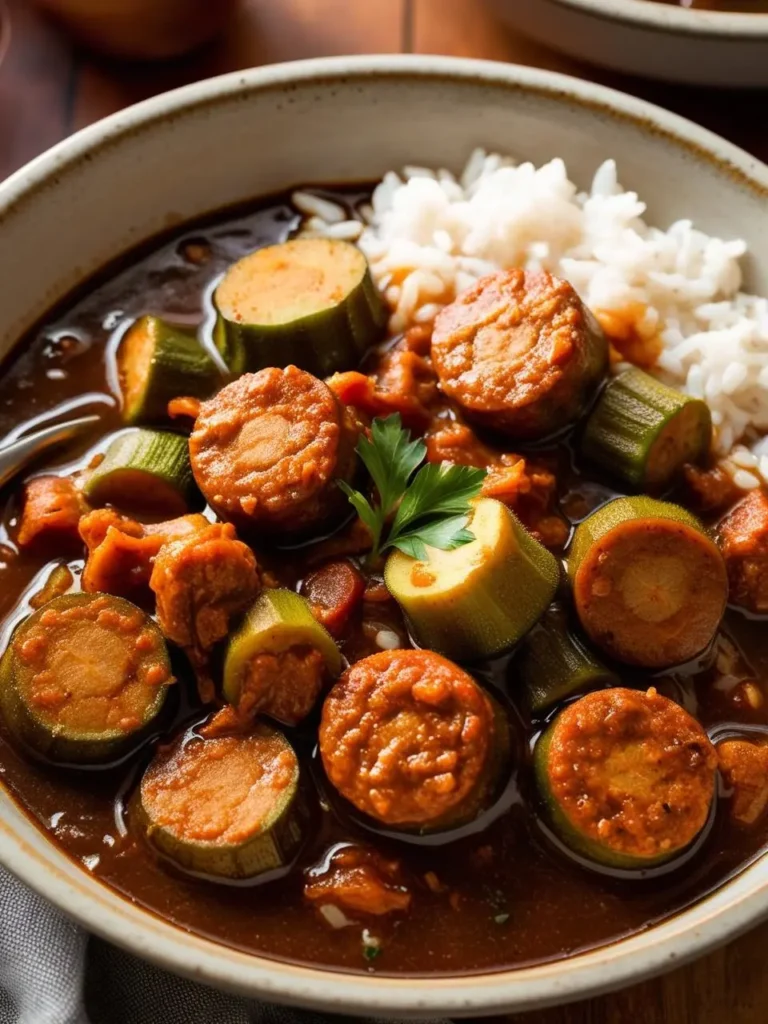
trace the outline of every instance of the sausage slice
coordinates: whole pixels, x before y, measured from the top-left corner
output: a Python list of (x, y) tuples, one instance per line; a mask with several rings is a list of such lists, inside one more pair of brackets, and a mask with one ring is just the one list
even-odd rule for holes
[(194, 475), (203, 494), (220, 517), (247, 531), (302, 532), (327, 522), (346, 507), (346, 499), (335, 483), (337, 478), (347, 479), (353, 476), (359, 425), (324, 382), (294, 366), (283, 369), (269, 368), (239, 378), (202, 404), (190, 441), (190, 454)]
[(548, 435), (572, 422), (581, 412), (590, 394), (608, 369), (608, 344), (601, 328), (569, 283), (544, 272), (515, 269), (484, 277), (439, 313), (432, 337), (432, 357), (443, 391), (456, 401), (472, 421), (516, 438), (531, 439)]
[(325, 701), (320, 730), (320, 751), (327, 776), (340, 793), (359, 810), (385, 824), (426, 828), (448, 825), (467, 817), (470, 806), (476, 813), (478, 791), (486, 788), (495, 761), (496, 726), (491, 702), (474, 680), (456, 665), (433, 652), (422, 650), (397, 650), (378, 653), (354, 664), (338, 681)]

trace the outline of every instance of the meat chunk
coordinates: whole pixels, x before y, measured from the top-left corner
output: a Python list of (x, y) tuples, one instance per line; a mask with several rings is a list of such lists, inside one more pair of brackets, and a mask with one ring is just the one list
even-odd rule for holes
[(425, 439), (427, 446), (427, 459), (431, 462), (447, 462), (484, 468), (488, 471), (482, 487), (482, 494), (502, 502), (513, 509), (531, 533), (548, 547), (558, 548), (564, 545), (568, 537), (569, 527), (556, 508), (557, 494), (557, 480), (553, 471), (544, 464), (516, 454), (498, 451), (481, 442), (469, 426), (453, 420), (437, 420)]
[(202, 404), (190, 441), (190, 455), (195, 479), (206, 498), (220, 517), (248, 531), (303, 533), (328, 523), (335, 516), (342, 516), (347, 500), (336, 485), (336, 479), (352, 479), (356, 466), (355, 450), (360, 426), (325, 383), (292, 365), (284, 369), (270, 368), (242, 376)]
[(752, 825), (762, 817), (768, 805), (768, 744), (741, 740), (727, 740), (716, 745), (720, 770), (728, 786), (732, 790), (731, 803), (731, 814), (736, 821), (744, 825)]
[(255, 557), (251, 549), (237, 539), (234, 527), (230, 524), (213, 524), (189, 536), (162, 545), (156, 558), (150, 579), (150, 587), (156, 596), (158, 621), (166, 637), (178, 645), (199, 652), (206, 652), (219, 640), (227, 635), (232, 617), (243, 612), (255, 598), (260, 588), (260, 580)]
[(718, 528), (718, 541), (726, 563), (729, 581), (729, 597), (731, 602), (755, 613), (768, 613), (768, 494), (760, 488), (752, 491), (730, 512), (721, 521)]
[(481, 791), (485, 791), (494, 766), (496, 740), (493, 707), (485, 694), (470, 676), (445, 658), (427, 650), (394, 650), (372, 655), (353, 665), (338, 681), (325, 701), (319, 735), (321, 756), (328, 777), (343, 797), (364, 813), (387, 824), (426, 827), (447, 826), (476, 814)]
[(23, 510), (17, 539), (20, 547), (24, 548), (46, 546), (59, 549), (76, 545), (79, 541), (78, 526), (80, 518), (86, 509), (86, 505), (79, 490), (73, 480), (67, 477), (48, 475), (31, 479), (25, 486)]
[(104, 592), (136, 599), (140, 599), (147, 592), (153, 561), (164, 543), (198, 533), (208, 527), (208, 521), (201, 515), (189, 515), (158, 524), (143, 525), (110, 509), (98, 509), (83, 517), (80, 522), (79, 532), (88, 549), (88, 556), (82, 576), (82, 589), (88, 592)]
[(334, 853), (330, 860), (308, 872), (308, 880), (304, 888), (305, 897), (320, 907), (332, 905), (355, 914), (381, 916), (389, 913), (408, 911), (412, 901), (412, 895), (403, 882), (399, 861), (388, 860), (370, 848), (359, 846), (346, 846)]
[(536, 439), (552, 433), (571, 423), (582, 411), (588, 399), (608, 368), (608, 343), (598, 323), (569, 284), (545, 272), (514, 269), (484, 277), (438, 314), (432, 338), (432, 360), (444, 392), (459, 404), (469, 420), (517, 438)]

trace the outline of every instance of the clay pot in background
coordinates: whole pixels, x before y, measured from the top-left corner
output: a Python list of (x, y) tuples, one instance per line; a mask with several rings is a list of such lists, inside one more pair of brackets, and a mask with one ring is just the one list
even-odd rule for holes
[(240, 0), (34, 0), (39, 7), (49, 13), (76, 38), (95, 50), (123, 58), (157, 60), (178, 57), (197, 48), (217, 35), (223, 29)]

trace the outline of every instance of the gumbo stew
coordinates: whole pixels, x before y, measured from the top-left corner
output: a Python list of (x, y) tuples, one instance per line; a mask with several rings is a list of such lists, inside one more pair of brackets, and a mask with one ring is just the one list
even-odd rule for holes
[[(711, 460), (712, 422), (707, 404), (672, 389), (642, 369), (616, 365), (609, 322), (598, 322), (568, 283), (543, 272), (508, 269), (483, 278), (426, 323), (389, 338), (385, 305), (360, 250), (348, 241), (313, 236), (285, 196), (180, 233), (111, 272), (53, 315), (19, 348), (0, 384), (0, 428), (4, 435), (89, 411), (99, 416), (91, 434), (56, 452), (3, 494), (0, 598), (4, 627), (0, 690), (0, 769), (4, 785), (57, 844), (96, 878), (178, 926), (252, 953), (358, 971), (427, 973), (481, 971), (562, 957), (643, 929), (705, 895), (760, 854), (768, 835), (768, 644), (768, 494), (758, 487), (745, 496)], [(365, 193), (325, 193), (353, 210)]]

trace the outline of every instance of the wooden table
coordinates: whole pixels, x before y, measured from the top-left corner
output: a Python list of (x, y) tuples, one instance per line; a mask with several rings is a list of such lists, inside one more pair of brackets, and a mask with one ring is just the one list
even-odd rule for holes
[[(222, 40), (199, 55), (158, 67), (118, 64), (79, 51), (20, 0), (11, 0), (14, 34), (10, 53), (0, 73), (0, 179), (68, 134), (124, 106), (154, 94), (214, 74), (264, 63), (322, 55), (370, 52), (436, 53), (488, 58), (546, 67), (601, 81), (664, 105), (713, 129), (762, 158), (768, 160), (768, 132), (765, 115), (768, 93), (734, 94), (643, 82), (587, 68), (509, 33), (476, 0), (244, 0), (242, 11)], [(513, 1024), (764, 1024), (768, 1019), (768, 924), (691, 966), (616, 994), (557, 1009), (507, 1018)]]

